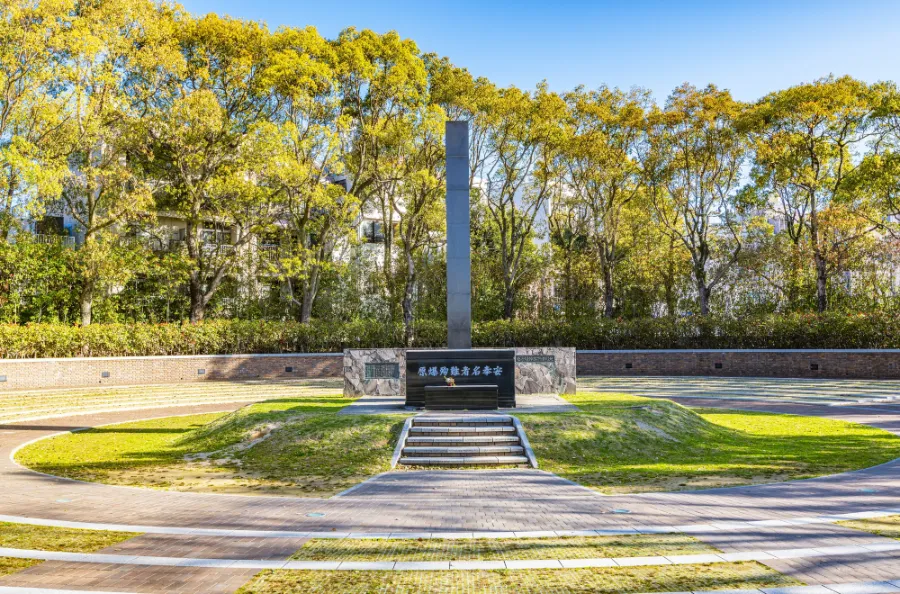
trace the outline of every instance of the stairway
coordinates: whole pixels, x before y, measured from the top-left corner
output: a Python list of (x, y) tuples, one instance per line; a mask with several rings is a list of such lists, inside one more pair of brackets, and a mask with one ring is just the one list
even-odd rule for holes
[(410, 418), (401, 435), (394, 458), (395, 463), (411, 466), (530, 465), (537, 467), (521, 425), (512, 416), (495, 414), (486, 415), (464, 414), (455, 415), (426, 413)]

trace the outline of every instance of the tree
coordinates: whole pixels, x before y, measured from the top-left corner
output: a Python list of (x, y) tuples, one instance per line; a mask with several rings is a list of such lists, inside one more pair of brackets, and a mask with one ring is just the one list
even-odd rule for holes
[(701, 315), (708, 315), (711, 294), (737, 261), (742, 245), (740, 234), (741, 218), (734, 195), (740, 181), (740, 172), (746, 156), (745, 142), (735, 128), (735, 122), (741, 111), (742, 105), (733, 99), (728, 91), (722, 91), (711, 85), (701, 91), (687, 84), (675, 90), (666, 103), (665, 109), (650, 116), (650, 146), (643, 158), (654, 212), (669, 234), (679, 239), (691, 255), (692, 276), (698, 296)]
[(349, 240), (358, 211), (358, 200), (346, 192), (344, 183), (334, 183), (343, 172), (343, 155), (340, 150), (340, 136), (349, 124), (349, 118), (340, 116), (340, 100), (335, 91), (333, 66), (335, 59), (334, 49), (312, 28), (302, 30), (285, 29), (276, 33), (272, 41), (273, 53), (265, 75), (278, 99), (279, 109), (274, 114), (280, 141), (269, 184), (280, 190), (280, 215), (288, 226), (275, 264), (280, 277), (284, 280), (288, 297), (299, 309), (299, 321), (310, 321), (322, 276), (335, 268), (333, 254), (339, 242)]
[(570, 136), (567, 140), (562, 158), (566, 168), (566, 188), (573, 193), (572, 198), (586, 208), (589, 236), (594, 246), (603, 286), (603, 312), (606, 317), (613, 317), (616, 299), (614, 282), (616, 266), (623, 257), (619, 249), (620, 227), (623, 210), (640, 192), (643, 182), (638, 156), (639, 145), (645, 141), (644, 112), (650, 101), (647, 91), (635, 89), (627, 93), (606, 87), (593, 91), (586, 91), (581, 87), (566, 95), (569, 111)]
[(342, 137), (342, 146), (349, 183), (349, 193), (359, 198), (362, 212), (377, 213), (381, 222), (381, 250), (378, 265), (383, 295), (391, 318), (396, 321), (401, 314), (404, 285), (396, 269), (395, 249), (397, 226), (396, 216), (403, 216), (398, 206), (403, 185), (414, 170), (414, 159), (406, 151), (414, 148), (415, 126), (410, 125), (424, 115), (427, 108), (427, 74), (425, 65), (414, 42), (400, 37), (396, 32), (379, 35), (369, 30), (358, 31), (351, 27), (340, 34), (335, 45), (337, 56), (335, 71), (341, 100), (342, 116), (348, 118), (350, 123)]
[[(778, 197), (792, 240), (797, 245), (804, 230), (808, 232), (815, 267), (817, 311), (824, 312), (828, 307), (828, 251), (841, 245), (828, 242), (822, 233), (821, 214), (834, 202), (840, 200), (859, 163), (855, 155), (873, 133), (870, 121), (871, 95), (867, 85), (849, 77), (829, 77), (807, 84), (802, 84), (767, 95), (750, 109), (742, 122), (748, 131), (755, 154), (757, 183), (765, 186)], [(840, 243), (854, 238), (841, 236)]]
[(276, 213), (276, 200), (279, 190), (263, 183), (268, 177), (263, 169), (272, 165), (271, 159), (278, 148), (277, 128), (266, 121), (279, 108), (269, 92), (264, 74), (269, 61), (270, 35), (261, 24), (208, 15), (197, 20), (185, 19), (177, 29), (181, 58), (167, 65), (162, 81), (154, 93), (145, 93), (146, 125), (143, 130), (150, 140), (152, 152), (147, 164), (153, 176), (162, 182), (157, 192), (157, 204), (160, 209), (173, 211), (185, 221), (185, 247), (192, 266), (189, 274), (190, 318), (193, 323), (202, 320), (210, 301), (234, 267), (241, 252), (256, 234), (264, 232)]
[(498, 229), (500, 238), (499, 253), (503, 275), (504, 293), (503, 318), (512, 319), (521, 279), (526, 272), (523, 259), (534, 232), (539, 217), (552, 193), (560, 191), (561, 168), (557, 158), (563, 141), (563, 120), (566, 108), (564, 101), (541, 84), (533, 95), (513, 87), (501, 90), (495, 99), (483, 103), (475, 119), (476, 126), (484, 129), (486, 156), (473, 164), (478, 200), (483, 200), (489, 214)]
[(9, 0), (0, 5), (0, 198), (0, 242), (7, 242), (18, 216), (28, 207), (38, 210), (37, 200), (41, 197), (58, 195), (60, 190), (59, 179), (66, 171), (54, 154), (44, 155), (46, 138), (64, 121), (65, 115), (53, 89), (64, 48), (62, 38), (75, 3), (70, 0), (45, 0), (38, 2), (27, 0)]
[(87, 3), (79, 4), (64, 35), (65, 58), (57, 72), (58, 97), (63, 101), (67, 115), (65, 122), (51, 139), (53, 150), (68, 167), (62, 181), (61, 198), (67, 212), (74, 218), (83, 234), (83, 244), (78, 252), (81, 276), (81, 324), (91, 324), (94, 298), (106, 281), (118, 277), (119, 282), (124, 271), (117, 254), (117, 225), (141, 215), (148, 216), (152, 202), (150, 187), (131, 164), (131, 155), (142, 149), (143, 137), (132, 133), (138, 115), (126, 90), (125, 79), (139, 52), (154, 55), (154, 45), (167, 43), (158, 33), (154, 25), (158, 17), (154, 3), (142, 0), (116, 0), (97, 4)]

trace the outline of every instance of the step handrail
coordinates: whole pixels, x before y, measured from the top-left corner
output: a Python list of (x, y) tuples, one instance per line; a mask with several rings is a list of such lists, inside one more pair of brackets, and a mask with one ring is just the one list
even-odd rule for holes
[(526, 456), (528, 459), (532, 467), (536, 469), (538, 468), (538, 463), (525, 432), (524, 428), (518, 418), (514, 416), (511, 416), (514, 425), (522, 447), (524, 448)]
[(402, 429), (391, 460), (391, 469), (394, 469), (397, 465), (402, 453), (412, 423), (415, 416), (411, 416), (406, 419)]

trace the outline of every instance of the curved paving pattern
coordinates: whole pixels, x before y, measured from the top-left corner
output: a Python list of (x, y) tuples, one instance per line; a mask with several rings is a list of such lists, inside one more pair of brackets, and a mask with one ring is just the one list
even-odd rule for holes
[[(898, 461), (853, 473), (789, 483), (694, 492), (605, 497), (546, 472), (528, 470), (391, 472), (376, 477), (340, 497), (325, 500), (165, 492), (82, 483), (34, 473), (13, 464), (8, 455), (22, 443), (74, 428), (145, 418), (239, 408), (210, 405), (100, 414), (0, 426), (0, 514), (67, 521), (241, 531), (233, 536), (253, 537), (252, 530), (373, 534), (455, 532), (491, 532), (498, 536), (531, 531), (636, 530), (644, 528), (693, 526), (693, 533), (726, 553), (781, 548), (820, 548), (873, 542), (872, 535), (829, 524), (808, 522), (810, 517), (891, 509), (900, 505), (896, 495), (900, 480)], [(828, 416), (871, 424), (900, 434), (900, 406), (891, 404), (840, 406), (769, 395), (765, 398), (689, 395), (683, 399), (670, 391), (665, 396), (690, 404)], [(900, 554), (888, 551), (861, 564), (853, 555), (772, 560), (765, 563), (810, 583), (882, 579), (900, 576)], [(591, 387), (606, 390), (600, 380)]]

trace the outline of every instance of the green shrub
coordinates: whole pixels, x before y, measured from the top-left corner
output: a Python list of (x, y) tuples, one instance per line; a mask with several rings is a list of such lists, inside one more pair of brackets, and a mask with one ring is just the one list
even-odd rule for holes
[[(580, 349), (665, 349), (814, 348), (900, 348), (900, 319), (889, 314), (823, 315), (797, 314), (743, 318), (702, 318), (564, 321), (526, 321), (522, 320), (482, 322), (473, 324), (473, 344), (480, 347), (543, 346), (570, 346)], [(346, 323), (274, 321), (213, 320), (197, 324), (96, 324), (85, 327), (59, 324), (0, 325), (0, 358), (25, 358), (253, 353), (338, 352), (345, 348), (390, 347), (403, 345), (402, 325), (369, 321), (355, 321)], [(447, 327), (441, 322), (424, 321), (417, 324), (415, 347), (444, 347)]]

